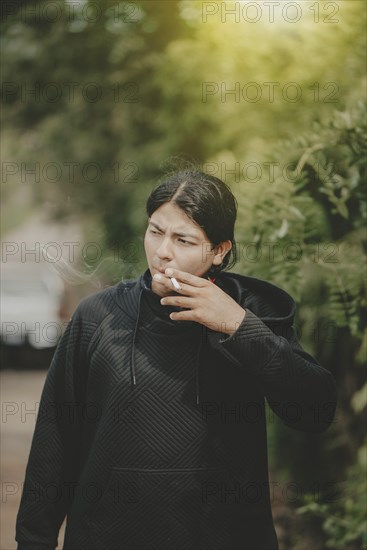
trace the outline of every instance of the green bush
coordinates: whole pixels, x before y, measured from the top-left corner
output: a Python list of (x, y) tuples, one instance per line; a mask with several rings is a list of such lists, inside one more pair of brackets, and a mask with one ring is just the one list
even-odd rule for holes
[(322, 519), (322, 527), (327, 536), (326, 544), (328, 548), (339, 550), (348, 550), (363, 549), (367, 548), (367, 528), (366, 511), (367, 507), (366, 458), (366, 445), (359, 450), (357, 463), (348, 469), (346, 475), (346, 479), (338, 485), (340, 490), (338, 497), (334, 501), (329, 503), (315, 502), (313, 494), (306, 494), (304, 498), (304, 505), (297, 509), (297, 513), (311, 515), (318, 517)]

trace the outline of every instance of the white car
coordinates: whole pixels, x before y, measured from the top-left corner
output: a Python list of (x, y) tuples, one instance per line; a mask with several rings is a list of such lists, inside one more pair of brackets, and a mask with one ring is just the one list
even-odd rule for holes
[(60, 316), (61, 305), (64, 291), (64, 284), (59, 276), (48, 263), (23, 262), (1, 262), (0, 322), (1, 332), (1, 340), (4, 345), (17, 346), (28, 343), (34, 348), (40, 349), (55, 347), (64, 329)]

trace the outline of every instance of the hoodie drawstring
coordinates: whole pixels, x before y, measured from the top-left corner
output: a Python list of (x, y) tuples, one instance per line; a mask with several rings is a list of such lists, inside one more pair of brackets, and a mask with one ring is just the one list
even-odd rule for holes
[(141, 299), (143, 291), (143, 288), (142, 288), (139, 295), (138, 307), (138, 311), (137, 318), (135, 324), (133, 337), (131, 355), (130, 368), (132, 379), (133, 386), (136, 386), (135, 362), (135, 345), (137, 341), (138, 328), (140, 316), (140, 307)]

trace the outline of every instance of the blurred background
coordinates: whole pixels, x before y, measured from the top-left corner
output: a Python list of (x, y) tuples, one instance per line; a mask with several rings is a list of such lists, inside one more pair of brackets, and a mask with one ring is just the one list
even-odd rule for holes
[(189, 0), (114, 2), (81, 0), (32, 2), (2, 1), (1, 45), (2, 49), (2, 238), (1, 339), (2, 363), (2, 517), (0, 549), (16, 549), (14, 538), (15, 521), (40, 395), (47, 369), (62, 331), (81, 297), (127, 279), (135, 278), (147, 268), (143, 245), (146, 224), (145, 201), (150, 191), (167, 172), (193, 163), (229, 184), (239, 203), (236, 231), (239, 261), (232, 271), (269, 280), (287, 290), (298, 303), (295, 325), (302, 346), (336, 377), (339, 394), (337, 414), (331, 427), (323, 434), (303, 434), (287, 428), (269, 413), (268, 432), (273, 514), (281, 550), (366, 549), (366, 439), (366, 276), (366, 4), (362, 1), (205, 2)]

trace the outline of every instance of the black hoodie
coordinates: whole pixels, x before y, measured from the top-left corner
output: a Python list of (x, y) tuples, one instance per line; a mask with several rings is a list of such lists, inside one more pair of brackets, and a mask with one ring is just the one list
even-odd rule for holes
[(160, 305), (160, 297), (151, 290), (151, 276), (148, 270), (137, 279), (125, 281), (83, 299), (75, 311), (57, 348), (46, 377), (27, 467), (16, 527), (17, 550), (55, 550), (61, 523), (67, 517), (63, 550), (276, 550), (278, 546), (272, 518), (267, 456), (265, 400), (287, 426), (307, 432), (324, 432), (333, 420), (337, 396), (333, 375), (302, 349), (292, 328), (296, 307), (290, 295), (270, 282), (223, 271), (214, 282), (246, 310), (245, 318), (231, 337), (220, 331), (220, 326), (209, 329), (196, 322), (170, 320), (169, 313), (180, 308)]

